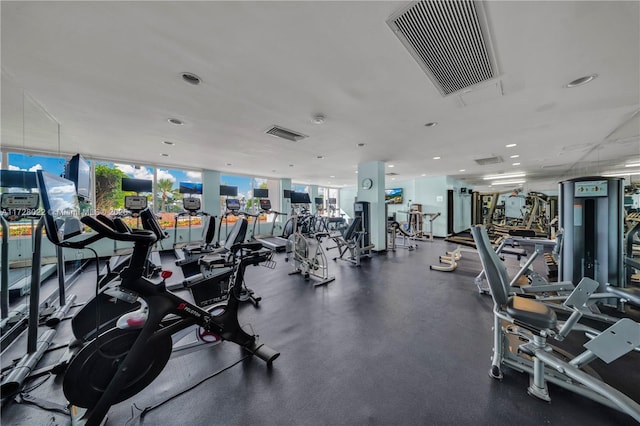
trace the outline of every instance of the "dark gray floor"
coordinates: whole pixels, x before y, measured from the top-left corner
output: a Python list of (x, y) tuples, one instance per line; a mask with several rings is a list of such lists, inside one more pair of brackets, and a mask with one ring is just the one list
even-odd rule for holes
[[(488, 377), (492, 344), (492, 304), (490, 296), (479, 295), (472, 280), (481, 268), (476, 254), (465, 253), (456, 272), (448, 273), (429, 270), (429, 265), (452, 246), (442, 241), (420, 243), (417, 251), (399, 250), (364, 261), (360, 269), (343, 262), (330, 264), (335, 281), (323, 287), (315, 287), (298, 276), (287, 275), (291, 267), (280, 254), (275, 271), (260, 267), (248, 269), (246, 281), (263, 299), (258, 309), (246, 304), (241, 311), (241, 323), (251, 325), (263, 341), (282, 353), (270, 370), (260, 359), (249, 359), (140, 418), (140, 410), (161, 401), (204, 377), (241, 359), (244, 355), (237, 346), (227, 343), (170, 361), (161, 375), (145, 391), (110, 409), (108, 425), (142, 424), (157, 425), (280, 425), (284, 424), (325, 425), (361, 424), (496, 425), (510, 424), (531, 425), (618, 425), (635, 423), (630, 417), (551, 385), (552, 403), (545, 403), (526, 395), (527, 375), (507, 370), (502, 383)], [(595, 364), (599, 372), (626, 393), (640, 401), (639, 370), (640, 353), (631, 353), (609, 366)], [(10, 404), (3, 408), (2, 425), (65, 425), (71, 423), (64, 416), (24, 405)], [(31, 393), (62, 403), (64, 399), (58, 380), (50, 379)], [(92, 288), (94, 274), (86, 271), (76, 287)], [(58, 341), (64, 343), (66, 332), (60, 331)]]

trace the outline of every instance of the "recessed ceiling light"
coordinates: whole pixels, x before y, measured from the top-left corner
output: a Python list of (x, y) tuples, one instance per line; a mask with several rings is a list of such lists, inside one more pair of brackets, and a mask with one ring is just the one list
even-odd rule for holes
[(522, 163), (519, 162), (516, 162), (516, 163), (511, 164), (514, 166), (518, 166)]
[(459, 172), (464, 172), (467, 170), (465, 169), (459, 169)]
[(393, 177), (392, 176), (391, 180), (395, 180), (397, 178)]
[(389, 164), (388, 167), (391, 168), (395, 167), (395, 165), (391, 164)]
[(581, 77), (572, 81), (566, 85), (567, 88), (571, 88), (581, 86), (586, 84), (594, 80), (597, 76), (597, 74), (592, 74), (590, 75)]
[(423, 177), (424, 177), (427, 175), (425, 174), (420, 175)]
[(434, 127), (438, 125), (438, 123), (436, 122), (429, 122), (424, 125), (426, 127)]
[(161, 153), (161, 156), (165, 157), (169, 157), (169, 154), (165, 153)]
[(322, 114), (316, 114), (312, 119), (313, 123), (316, 124), (322, 124), (324, 123), (326, 119), (324, 115)]
[(172, 124), (177, 125), (182, 125), (185, 123), (181, 120), (176, 118), (169, 118), (167, 121)]
[(168, 141), (163, 141), (163, 144), (171, 146), (174, 146), (175, 144), (174, 142)]
[(183, 72), (185, 73), (182, 73), (182, 79), (186, 82), (193, 85), (197, 85), (201, 83), (201, 78), (196, 75), (192, 73), (187, 72)]
[(517, 158), (520, 156), (517, 154), (515, 155), (511, 155), (510, 158)]
[(367, 144), (363, 143), (358, 143), (357, 146), (359, 147), (363, 147)]
[(640, 167), (640, 163), (631, 163), (629, 164), (625, 164), (625, 167)]
[(335, 176), (333, 175), (331, 175), (330, 178), (335, 178)]
[(442, 158), (440, 156), (436, 156), (432, 158), (435, 160), (438, 160)]
[(511, 148), (517, 146), (517, 144), (513, 143), (511, 144), (504, 145), (506, 146), (504, 147)]
[(356, 169), (355, 174), (358, 174), (358, 171)]

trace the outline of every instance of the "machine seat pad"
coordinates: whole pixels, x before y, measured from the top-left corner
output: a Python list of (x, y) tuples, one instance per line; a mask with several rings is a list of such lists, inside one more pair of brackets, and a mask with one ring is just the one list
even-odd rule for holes
[(226, 264), (226, 259), (222, 256), (215, 254), (210, 254), (204, 256), (199, 259), (199, 264), (207, 268), (222, 267)]
[(640, 307), (640, 288), (636, 287), (628, 287), (624, 288), (608, 285), (606, 288), (608, 292), (609, 292), (621, 298), (626, 300), (630, 303), (639, 307)]
[(515, 320), (539, 329), (551, 329), (555, 328), (557, 320), (555, 312), (550, 308), (541, 302), (528, 298), (516, 296), (512, 296), (507, 300), (506, 312)]
[(196, 254), (203, 254), (210, 253), (214, 251), (214, 249), (210, 248), (200, 245), (191, 245), (183, 248), (183, 250), (187, 253), (191, 255)]
[(509, 233), (510, 236), (529, 237), (536, 237), (536, 232), (532, 230), (526, 229), (510, 229), (508, 233)]

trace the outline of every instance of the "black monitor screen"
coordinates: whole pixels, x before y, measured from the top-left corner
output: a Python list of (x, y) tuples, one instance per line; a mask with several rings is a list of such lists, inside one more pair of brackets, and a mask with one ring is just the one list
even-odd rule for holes
[(288, 199), (292, 198), (291, 197), (291, 191), (289, 190), (283, 190), (283, 198)]
[(260, 209), (266, 211), (267, 211), (271, 210), (272, 206), (270, 200), (268, 199), (261, 199), (259, 200), (260, 204)]
[(220, 195), (223, 196), (233, 196), (233, 197), (237, 196), (238, 192), (238, 190), (236, 186), (234, 186), (220, 185)]
[(50, 240), (55, 243), (63, 242), (65, 240), (83, 232), (83, 227), (79, 220), (80, 216), (80, 212), (78, 199), (74, 182), (49, 173), (39, 170), (37, 176), (41, 196), (45, 213), (45, 223), (47, 230), (47, 234)]
[(179, 185), (179, 193), (184, 194), (202, 194), (202, 183), (186, 182), (180, 182)]
[(324, 204), (324, 199), (321, 197), (316, 197), (314, 198), (315, 204)]
[(126, 191), (139, 193), (148, 192), (153, 192), (152, 185), (153, 184), (152, 180), (139, 179), (129, 178), (122, 178), (122, 191)]
[(77, 194), (80, 199), (89, 199), (90, 197), (91, 180), (90, 175), (90, 168), (89, 163), (79, 154), (72, 157), (67, 165), (65, 173), (66, 178), (74, 182)]
[(269, 197), (268, 190), (269, 189), (263, 188), (254, 188), (253, 190), (253, 194), (254, 198), (267, 198)]
[(226, 202), (226, 207), (228, 210), (232, 210), (235, 211), (240, 210), (241, 206), (240, 205), (240, 201), (237, 199), (227, 199)]
[(11, 188), (30, 189), (37, 188), (36, 173), (16, 170), (0, 170), (0, 187), (7, 188)]
[(294, 204), (309, 204), (311, 203), (310, 198), (308, 193), (306, 193), (291, 191), (291, 203)]

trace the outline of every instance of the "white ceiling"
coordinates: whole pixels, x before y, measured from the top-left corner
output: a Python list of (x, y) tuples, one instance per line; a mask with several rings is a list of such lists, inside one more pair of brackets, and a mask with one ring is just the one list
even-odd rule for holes
[[(39, 103), (61, 124), (60, 148), (12, 138), (10, 128), (21, 125), (3, 115), (3, 149), (14, 147), (82, 154), (87, 157), (274, 177), (292, 177), (295, 181), (331, 186), (356, 184), (357, 163), (382, 159), (395, 165), (398, 180), (446, 174), (479, 186), (483, 175), (520, 171), (527, 172), (528, 189), (550, 189), (561, 179), (623, 169), (624, 163), (640, 159), (640, 2), (634, 1), (500, 1), (483, 3), (500, 72), (498, 80), (463, 95), (442, 97), (385, 22), (407, 2), (328, 2), (322, 1), (274, 2), (1, 2), (2, 70)], [(310, 136), (295, 144), (263, 133), (275, 124)], [(564, 88), (569, 81), (595, 72), (599, 77), (583, 87)], [(504, 157), (503, 164), (479, 166), (473, 160), (496, 155)], [(196, 87), (181, 80), (184, 71), (196, 73), (203, 81)], [(326, 115), (325, 123), (317, 126), (311, 119), (316, 114)], [(167, 123), (169, 116), (185, 120), (182, 127)], [(434, 121), (440, 125), (429, 128), (423, 124)], [(174, 146), (163, 145), (164, 140), (176, 142)]]

